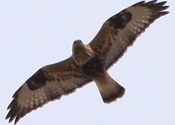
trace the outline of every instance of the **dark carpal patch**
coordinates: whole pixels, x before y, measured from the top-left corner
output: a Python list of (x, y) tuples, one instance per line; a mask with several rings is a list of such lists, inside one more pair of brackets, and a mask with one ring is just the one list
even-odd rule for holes
[(39, 70), (25, 82), (27, 83), (29, 89), (32, 90), (32, 91), (42, 87), (42, 86), (46, 85), (46, 81), (48, 80), (47, 77), (46, 72), (42, 69)]
[(84, 73), (88, 76), (92, 77), (96, 77), (102, 70), (103, 72), (103, 66), (101, 60), (96, 57), (93, 58), (87, 62), (87, 63), (82, 66), (82, 69)]
[(110, 18), (109, 19), (110, 23), (111, 22), (115, 29), (119, 29), (117, 28), (123, 29), (128, 22), (132, 19), (132, 14), (131, 13), (126, 11), (127, 10), (124, 10), (122, 11), (118, 14), (115, 15)]

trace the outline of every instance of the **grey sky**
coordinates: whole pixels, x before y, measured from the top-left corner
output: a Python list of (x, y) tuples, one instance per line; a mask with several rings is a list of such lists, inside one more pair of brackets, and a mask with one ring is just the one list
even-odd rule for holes
[[(127, 89), (123, 98), (111, 104), (104, 104), (98, 91), (96, 86), (93, 82), (87, 85), (68, 96), (64, 96), (60, 100), (52, 102), (37, 110), (30, 113), (20, 120), (18, 125), (46, 125), (50, 124), (55, 125), (138, 125), (174, 125), (175, 107), (175, 34), (175, 9), (174, 0), (168, 0), (169, 10), (169, 14), (157, 20), (140, 36), (132, 47), (124, 55), (122, 59), (109, 70), (110, 75), (123, 86)], [(74, 0), (74, 2), (50, 0), (7, 0), (0, 0), (0, 41), (1, 43), (0, 48), (1, 52), (0, 55), (1, 59), (0, 64), (1, 68), (0, 77), (1, 84), (0, 93), (1, 97), (0, 102), (0, 125), (7, 125), (8, 121), (4, 119), (7, 113), (6, 109), (12, 99), (11, 97), (18, 88), (38, 69), (45, 65), (54, 63), (65, 59), (71, 55), (72, 51), (72, 44), (75, 39), (80, 39), (85, 43), (90, 42), (94, 37), (104, 22), (110, 17), (125, 8), (139, 1), (139, 0), (126, 1), (116, 0), (103, 0), (99, 1), (91, 0), (86, 1), (78, 0)]]

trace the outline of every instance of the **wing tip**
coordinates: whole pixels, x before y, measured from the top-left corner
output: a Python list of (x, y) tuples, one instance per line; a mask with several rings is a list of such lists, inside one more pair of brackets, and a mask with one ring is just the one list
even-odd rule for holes
[[(152, 7), (153, 9), (157, 8), (161, 8), (161, 10), (164, 10), (168, 8), (170, 6), (164, 6), (167, 2), (168, 1), (156, 2), (159, 0), (150, 0), (152, 1), (144, 2), (146, 1), (141, 1), (131, 6), (139, 6), (137, 5), (143, 6)], [(154, 6), (154, 7), (153, 8), (153, 6)]]
[(165, 10), (170, 7), (168, 5), (164, 5), (168, 2), (167, 1), (157, 2), (157, 0), (152, 0), (148, 2), (143, 1), (138, 3), (133, 6), (137, 6), (135, 5), (140, 6), (147, 8), (149, 8), (152, 13), (154, 17), (152, 21), (149, 22), (151, 22), (160, 17), (165, 15), (169, 13), (169, 11), (163, 11)]

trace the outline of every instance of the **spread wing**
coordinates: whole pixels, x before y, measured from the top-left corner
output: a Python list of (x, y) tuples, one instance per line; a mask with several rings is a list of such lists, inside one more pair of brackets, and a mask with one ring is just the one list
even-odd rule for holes
[(133, 5), (108, 19), (103, 25), (102, 27), (96, 36), (89, 44), (89, 45), (104, 62), (106, 68), (108, 68), (121, 57), (130, 45), (132, 45), (136, 38), (152, 23), (158, 18), (168, 13), (167, 11), (162, 11), (168, 8), (168, 6), (164, 6), (165, 2), (156, 3), (156, 0), (145, 3), (144, 1), (143, 1)]
[(15, 118), (15, 123), (17, 123), (19, 119), (26, 115), (28, 113), (37, 108), (42, 106), (48, 102), (53, 100), (58, 99), (63, 95), (64, 95), (68, 94), (72, 92), (77, 88), (82, 86), (87, 83), (91, 81), (92, 80), (86, 77), (82, 72), (80, 68), (74, 63), (72, 58), (68, 58), (67, 60), (51, 65), (46, 66), (37, 71), (34, 75), (27, 80), (15, 93), (13, 96), (13, 99), (8, 108), (10, 110), (6, 117), (7, 120), (9, 117), (9, 122), (13, 121)]

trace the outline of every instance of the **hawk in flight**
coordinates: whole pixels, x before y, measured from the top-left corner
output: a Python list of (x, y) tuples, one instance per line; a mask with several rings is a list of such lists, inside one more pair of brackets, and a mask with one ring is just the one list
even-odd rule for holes
[(60, 99), (62, 95), (66, 95), (74, 92), (77, 88), (81, 87), (90, 82), (94, 81), (98, 88), (102, 98), (105, 103), (109, 103), (123, 96), (125, 92), (125, 88), (123, 87), (110, 76), (107, 71), (114, 63), (118, 61), (121, 56), (125, 53), (128, 47), (132, 45), (136, 38), (152, 23), (158, 18), (164, 15), (168, 14), (168, 11), (163, 11), (169, 7), (165, 6), (166, 2), (157, 2), (157, 0), (154, 0), (149, 2), (142, 1), (135, 4), (123, 10), (117, 14), (109, 18), (103, 25), (100, 30), (95, 37), (89, 44), (85, 45), (79, 40), (74, 41), (72, 49), (72, 55), (68, 58), (63, 61), (50, 65), (45, 66), (40, 69), (32, 76), (14, 93), (12, 102), (8, 106), (9, 111), (6, 117), (10, 122), (15, 120), (15, 124), (23, 117), (28, 113), (36, 109), (53, 100)]

